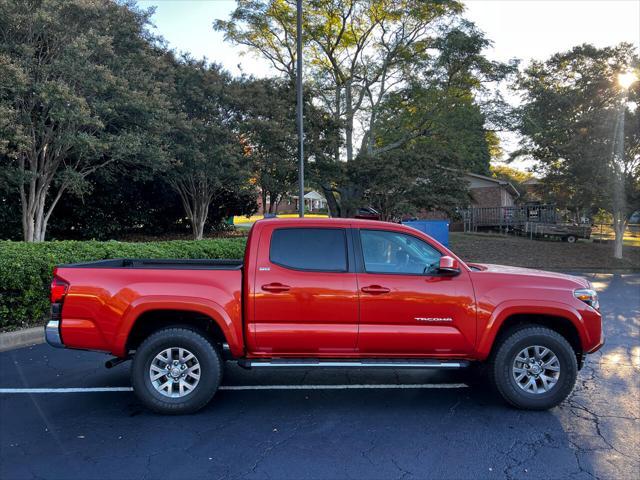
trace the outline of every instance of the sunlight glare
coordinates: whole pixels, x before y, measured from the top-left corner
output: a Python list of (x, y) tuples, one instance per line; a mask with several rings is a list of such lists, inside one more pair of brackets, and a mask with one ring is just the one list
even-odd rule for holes
[(627, 89), (638, 79), (637, 75), (632, 71), (628, 71), (626, 72), (622, 72), (618, 74), (618, 82), (622, 88)]

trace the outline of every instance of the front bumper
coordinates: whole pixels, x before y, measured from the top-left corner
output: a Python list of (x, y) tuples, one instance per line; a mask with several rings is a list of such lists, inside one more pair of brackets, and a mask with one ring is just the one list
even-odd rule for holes
[(52, 346), (58, 348), (65, 348), (60, 334), (60, 320), (50, 320), (45, 327), (45, 338), (47, 343)]
[(601, 330), (600, 340), (597, 344), (587, 351), (588, 354), (594, 353), (600, 349), (604, 346), (606, 341), (605, 339), (604, 330)]

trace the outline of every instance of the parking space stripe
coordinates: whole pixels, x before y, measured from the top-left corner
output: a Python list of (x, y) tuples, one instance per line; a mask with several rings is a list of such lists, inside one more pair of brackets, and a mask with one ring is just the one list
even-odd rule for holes
[[(266, 390), (334, 390), (367, 389), (449, 389), (466, 388), (467, 384), (457, 383), (450, 384), (354, 384), (332, 385), (230, 385), (220, 386), (218, 390), (237, 391)], [(134, 391), (132, 387), (76, 387), (72, 388), (0, 388), (0, 394), (44, 394), (67, 393), (95, 393), (118, 392), (129, 392)]]
[(0, 394), (38, 394), (61, 393), (92, 393), (115, 392), (129, 392), (133, 391), (133, 387), (94, 387), (84, 388), (79, 387), (75, 388), (0, 388)]

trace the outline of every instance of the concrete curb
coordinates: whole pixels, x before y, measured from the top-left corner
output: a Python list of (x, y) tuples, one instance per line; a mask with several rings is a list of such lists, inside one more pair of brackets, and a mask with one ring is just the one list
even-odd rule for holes
[(0, 333), (0, 352), (20, 348), (31, 345), (44, 343), (44, 327), (40, 326), (41, 327), (36, 327), (12, 332)]

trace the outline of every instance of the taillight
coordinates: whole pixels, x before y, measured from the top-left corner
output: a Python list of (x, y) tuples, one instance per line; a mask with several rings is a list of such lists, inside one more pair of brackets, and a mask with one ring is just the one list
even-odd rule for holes
[(51, 285), (51, 292), (50, 299), (53, 304), (62, 302), (63, 299), (69, 287), (69, 283), (57, 276), (54, 270), (54, 276)]

